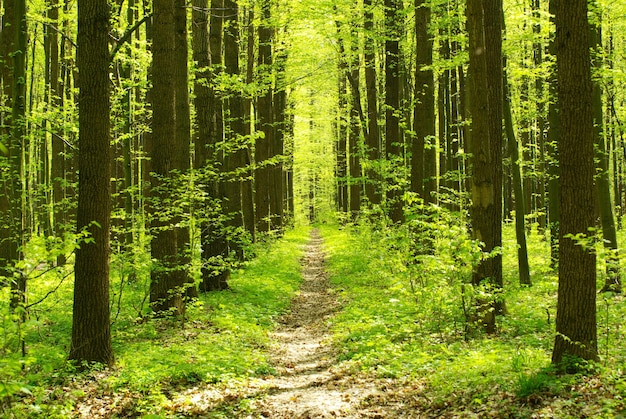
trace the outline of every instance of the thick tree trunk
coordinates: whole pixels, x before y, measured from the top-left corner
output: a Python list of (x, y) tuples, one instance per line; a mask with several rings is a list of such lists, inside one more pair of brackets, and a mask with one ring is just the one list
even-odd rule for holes
[(181, 277), (175, 281), (187, 284), (185, 292), (187, 297), (194, 298), (198, 295), (194, 280), (189, 274), (191, 262), (190, 235), (190, 211), (186, 197), (192, 194), (190, 180), (188, 176), (190, 168), (191, 122), (189, 92), (188, 55), (187, 9), (185, 0), (174, 0), (175, 34), (175, 79), (176, 143), (176, 161), (175, 166), (182, 181), (177, 183), (181, 189), (180, 193), (184, 207), (183, 215), (177, 217), (176, 223), (177, 247), (177, 266), (176, 275)]
[(365, 144), (366, 152), (366, 156), (369, 163), (365, 174), (366, 178), (366, 194), (370, 203), (375, 205), (381, 203), (380, 180), (380, 172), (375, 168), (375, 164), (380, 158), (381, 142), (378, 121), (379, 116), (378, 107), (377, 79), (376, 62), (376, 37), (374, 33), (374, 17), (372, 0), (363, 0), (364, 12), (364, 28), (366, 40), (364, 47), (365, 79), (367, 104), (367, 122), (368, 126)]
[(597, 360), (596, 286), (596, 260), (593, 244), (588, 243), (590, 230), (594, 225), (594, 131), (589, 43), (589, 31), (586, 0), (558, 0), (556, 4), (555, 17), (559, 108), (561, 120), (561, 132), (566, 133), (559, 140), (560, 191), (559, 281), (556, 326), (556, 335), (552, 358), (553, 363), (560, 364), (569, 356)]
[[(415, 92), (415, 101), (413, 125), (415, 134), (412, 149), (413, 158), (411, 165), (411, 190), (415, 192), (427, 202), (433, 202), (433, 182), (431, 181), (433, 164), (425, 162), (427, 157), (431, 161), (434, 154), (425, 150), (426, 145), (435, 148), (435, 101), (434, 78), (432, 68), (433, 41), (429, 33), (431, 11), (429, 5), (423, 0), (415, 0), (416, 13), (415, 18), (416, 47)], [(451, 129), (448, 122), (447, 129)], [(441, 94), (440, 100), (444, 98)], [(443, 120), (443, 115), (439, 116)]]
[(257, 130), (262, 133), (262, 137), (257, 137), (255, 149), (255, 161), (256, 165), (255, 180), (255, 204), (257, 231), (265, 233), (272, 230), (271, 219), (272, 210), (271, 205), (271, 195), (272, 169), (270, 165), (271, 147), (274, 141), (273, 114), (273, 89), (271, 78), (273, 63), (272, 48), (274, 32), (270, 22), (271, 16), (271, 0), (263, 0), (261, 5), (262, 15), (258, 30), (258, 37), (259, 41), (258, 54), (257, 81), (262, 88), (260, 95), (257, 99)]
[[(14, 46), (15, 50), (12, 55), (13, 71), (12, 75), (11, 128), (11, 133), (9, 141), (9, 188), (7, 193), (10, 203), (10, 213), (9, 228), (10, 234), (8, 245), (11, 257), (8, 261), (11, 268), (22, 259), (23, 255), (21, 249), (25, 241), (25, 217), (23, 213), (24, 204), (22, 196), (25, 186), (22, 174), (22, 154), (26, 149), (26, 62), (27, 40), (26, 0), (17, 0), (14, 4), (14, 25), (16, 26)], [(11, 276), (11, 308), (15, 309), (26, 304), (26, 293), (27, 279), (25, 275), (16, 269)]]
[(109, 56), (108, 44), (109, 26), (109, 8), (107, 0), (80, 0), (78, 7), (78, 50), (77, 62), (81, 74), (79, 99), (79, 195), (77, 217), (77, 231), (88, 233), (91, 240), (83, 242), (76, 251), (72, 336), (69, 358), (76, 361), (98, 362), (109, 366), (114, 360), (111, 342), (109, 296), (109, 237), (111, 202), (110, 175)]
[[(497, 293), (502, 284), (502, 257), (499, 250), (502, 245), (502, 71), (501, 35), (502, 2), (489, 0), (467, 0), (467, 20), (469, 40), (471, 89), (472, 139), (471, 144), (473, 175), (472, 173), (472, 207), (470, 212), (472, 223), (472, 237), (483, 243), (482, 251), (486, 254), (476, 267), (473, 276), (473, 284), (477, 286), (486, 286), (490, 293)], [(495, 315), (503, 312), (503, 303), (497, 303), (498, 297), (494, 296), (484, 301), (478, 299), (479, 311), (487, 333), (495, 333)]]
[(402, 138), (398, 114), (400, 110), (400, 74), (401, 68), (399, 43), (401, 34), (399, 12), (401, 5), (398, 0), (385, 0), (385, 26), (387, 31), (385, 45), (385, 58), (386, 114), (385, 118), (386, 134), (385, 147), (388, 167), (387, 172), (387, 191), (386, 196), (387, 200), (388, 214), (393, 223), (400, 223), (403, 219), (403, 208), (401, 183), (397, 176), (403, 164), (402, 153)]
[[(228, 225), (234, 229), (243, 229), (244, 223), (242, 202), (243, 190), (245, 186), (244, 174), (248, 165), (248, 139), (245, 132), (245, 115), (242, 91), (236, 86), (225, 99), (225, 108), (229, 114), (226, 120), (227, 130), (229, 141), (229, 151), (225, 158), (225, 169), (226, 175), (224, 187), (226, 201), (225, 206), (225, 211), (228, 215)], [(226, 27), (224, 35), (224, 60), (226, 73), (232, 76), (239, 76), (239, 27), (238, 23), (239, 11), (236, 1), (230, 0), (225, 0), (226, 18)], [(235, 253), (240, 260), (244, 259), (241, 233), (236, 233), (229, 241), (229, 249)]]
[(172, 197), (172, 171), (177, 168), (178, 159), (176, 139), (176, 71), (172, 59), (175, 55), (175, 37), (174, 0), (154, 0), (154, 8), (152, 81), (153, 85), (151, 94), (153, 115), (152, 122), (151, 171), (153, 173), (151, 191), (150, 225), (153, 236), (151, 243), (152, 260), (156, 260), (151, 272), (150, 305), (156, 313), (182, 314), (184, 307), (185, 279), (178, 271), (185, 268), (178, 265), (178, 241), (177, 232), (168, 202)]

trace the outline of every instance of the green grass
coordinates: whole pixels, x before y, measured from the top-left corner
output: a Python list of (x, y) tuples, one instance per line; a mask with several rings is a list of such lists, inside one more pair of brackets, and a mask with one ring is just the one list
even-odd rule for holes
[[(34, 308), (31, 319), (22, 327), (29, 352), (26, 368), (21, 372), (14, 327), (8, 318), (1, 327), (6, 338), (5, 351), (0, 357), (2, 361), (16, 366), (9, 375), (4, 367), (0, 375), (0, 382), (15, 382), (19, 387), (14, 396), (3, 400), (4, 414), (11, 411), (10, 417), (66, 417), (88, 391), (103, 396), (118, 393), (131, 395), (122, 412), (135, 416), (146, 414), (167, 414), (167, 395), (179, 388), (206, 384), (229, 385), (256, 376), (263, 376), (273, 371), (269, 361), (269, 332), (274, 328), (276, 319), (285, 312), (301, 281), (300, 262), (308, 236), (309, 228), (299, 228), (287, 232), (281, 240), (256, 247), (258, 257), (231, 275), (230, 290), (201, 295), (199, 300), (189, 306), (184, 319), (154, 319), (138, 316), (148, 311), (142, 304), (147, 286), (145, 273), (120, 288), (120, 279), (113, 268), (112, 292), (124, 290), (118, 311), (116, 297), (113, 312), (118, 314), (111, 330), (116, 362), (113, 370), (77, 372), (66, 361), (71, 332), (71, 280), (67, 280), (43, 303)], [(30, 285), (35, 288), (32, 298), (37, 299), (55, 286), (57, 279), (49, 275)], [(96, 387), (67, 394), (61, 388), (73, 388), (72, 382), (91, 383)]]
[[(610, 417), (624, 410), (624, 357), (626, 349), (621, 340), (619, 329), (626, 312), (622, 297), (613, 297), (605, 301), (599, 296), (599, 341), (609, 336), (609, 346), (600, 342), (600, 351), (609, 354), (603, 358), (605, 367), (585, 375), (563, 376), (555, 374), (549, 365), (553, 342), (558, 278), (550, 269), (548, 242), (535, 231), (529, 237), (529, 250), (533, 287), (525, 287), (518, 284), (516, 250), (513, 226), (505, 225), (503, 256), (505, 288), (503, 295), (509, 314), (497, 318), (498, 334), (488, 337), (468, 321), (463, 309), (463, 285), (471, 276), (471, 251), (458, 250), (471, 248), (471, 244), (448, 236), (451, 227), (447, 227), (434, 233), (435, 253), (415, 260), (410, 259), (411, 242), (404, 230), (374, 229), (364, 225), (340, 229), (330, 226), (322, 226), (332, 283), (339, 290), (344, 306), (333, 322), (334, 337), (345, 369), (418, 383), (428, 401), (414, 407), (432, 414), (469, 416), (497, 411), (500, 416), (527, 417), (536, 411), (563, 417), (577, 417), (583, 407), (588, 416)], [(590, 375), (603, 385), (592, 387)], [(603, 303), (607, 307), (608, 315), (602, 313)]]

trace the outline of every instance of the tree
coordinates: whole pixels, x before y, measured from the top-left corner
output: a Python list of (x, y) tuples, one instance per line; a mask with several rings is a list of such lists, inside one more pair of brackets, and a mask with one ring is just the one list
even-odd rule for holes
[[(609, 168), (609, 158), (606, 145), (606, 133), (603, 128), (604, 120), (602, 95), (601, 74), (595, 74), (593, 81), (593, 104), (595, 148), (597, 167), (596, 185), (602, 231), (603, 244), (607, 254), (606, 259), (606, 277), (603, 291), (621, 292), (621, 284), (619, 262), (619, 251), (613, 206), (611, 195), (611, 188)], [(592, 63), (594, 70), (599, 73), (602, 68), (601, 50), (602, 46), (601, 16), (595, 16), (596, 20), (601, 21), (591, 24), (590, 38), (591, 46), (593, 52)]]
[[(415, 0), (416, 59), (415, 78), (415, 102), (413, 123), (415, 134), (412, 147), (411, 178), (411, 190), (419, 195), (427, 202), (432, 202), (434, 189), (432, 185), (432, 173), (426, 173), (425, 168), (427, 165), (430, 169), (435, 164), (426, 164), (426, 156), (432, 160), (434, 153), (425, 153), (425, 148), (428, 143), (430, 149), (435, 147), (434, 141), (435, 131), (435, 106), (434, 79), (432, 67), (433, 41), (429, 33), (429, 26), (431, 18), (431, 11), (429, 5), (423, 0)], [(426, 174), (428, 175), (428, 188), (424, 188)]]
[(78, 4), (78, 15), (77, 62), (81, 75), (79, 83), (79, 188), (77, 218), (77, 231), (87, 235), (76, 251), (72, 335), (69, 358), (76, 361), (96, 362), (111, 365), (114, 360), (111, 342), (109, 298), (109, 246), (111, 201), (110, 182), (110, 156), (109, 49), (109, 6), (107, 0), (80, 0)]
[(271, 206), (271, 188), (273, 177), (273, 172), (271, 167), (272, 147), (274, 141), (273, 114), (273, 88), (270, 76), (272, 71), (273, 63), (272, 44), (273, 46), (274, 31), (271, 25), (271, 0), (263, 0), (261, 4), (262, 15), (258, 30), (258, 82), (262, 88), (257, 101), (257, 129), (262, 135), (257, 138), (255, 146), (255, 161), (256, 165), (255, 178), (255, 204), (257, 228), (259, 232), (269, 232), (272, 228), (272, 215), (274, 210)]
[(153, 5), (154, 10), (153, 25), (153, 46), (152, 79), (153, 85), (151, 95), (153, 116), (152, 121), (152, 135), (150, 148), (152, 180), (151, 189), (150, 226), (152, 230), (151, 254), (155, 264), (151, 272), (150, 303), (154, 311), (158, 313), (171, 312), (178, 315), (184, 310), (184, 299), (185, 277), (177, 272), (185, 268), (178, 265), (179, 244), (177, 236), (177, 230), (173, 222), (172, 203), (175, 198), (170, 189), (175, 185), (174, 176), (178, 158), (176, 139), (176, 92), (175, 88), (176, 72), (172, 57), (175, 57), (175, 37), (174, 0), (156, 0)]
[(26, 305), (26, 292), (27, 280), (25, 274), (14, 267), (23, 258), (22, 247), (25, 242), (25, 231), (22, 194), (24, 189), (22, 155), (25, 149), (26, 131), (26, 61), (27, 39), (26, 1), (20, 0), (14, 2), (13, 19), (14, 31), (8, 32), (14, 36), (12, 45), (13, 49), (10, 55), (12, 63), (12, 72), (9, 79), (11, 83), (11, 110), (7, 168), (8, 175), (2, 193), (4, 202), (2, 206), (7, 205), (8, 212), (7, 223), (3, 230), (8, 234), (0, 239), (4, 244), (3, 258), (8, 267), (4, 269), (11, 284), (11, 309)]
[(400, 91), (401, 65), (399, 43), (401, 34), (400, 15), (401, 5), (398, 0), (385, 0), (384, 4), (385, 10), (385, 27), (387, 31), (385, 43), (385, 81), (386, 91), (385, 100), (386, 110), (385, 121), (386, 133), (385, 147), (387, 158), (388, 172), (387, 199), (389, 217), (395, 223), (399, 223), (403, 220), (402, 189), (398, 176), (398, 170), (402, 164), (402, 141), (399, 118), (400, 108)]
[(378, 115), (378, 104), (376, 58), (376, 46), (374, 30), (374, 17), (372, 0), (363, 0), (364, 13), (364, 22), (363, 27), (365, 34), (364, 58), (367, 106), (367, 122), (368, 126), (365, 143), (367, 160), (368, 160), (366, 172), (366, 194), (368, 199), (371, 204), (380, 204), (381, 198), (379, 180), (379, 171), (375, 168), (376, 164), (380, 157), (380, 152), (381, 148)]
[[(187, 192), (191, 192), (191, 186), (188, 176), (190, 168), (191, 124), (189, 90), (188, 51), (187, 16), (186, 0), (175, 0), (174, 6), (175, 30), (175, 64), (176, 136), (176, 161), (175, 166), (180, 172), (182, 184), (180, 185), (186, 198)], [(177, 238), (178, 266), (176, 274), (181, 276), (180, 281), (187, 283), (186, 296), (192, 298), (197, 297), (197, 289), (192, 278), (188, 273), (188, 269), (191, 264), (191, 251), (188, 247), (190, 242), (190, 223), (187, 199), (183, 199), (183, 206), (188, 214), (180, 215), (176, 233)]]
[(559, 278), (555, 342), (552, 355), (552, 362), (559, 365), (571, 356), (589, 360), (597, 359), (596, 288), (596, 258), (592, 241), (594, 222), (594, 127), (592, 103), (592, 90), (587, 0), (557, 0), (555, 10), (558, 95), (561, 126), (559, 145), (560, 191)]
[[(502, 257), (500, 251), (502, 244), (502, 54), (501, 49), (502, 37), (502, 0), (467, 0), (467, 27), (469, 36), (470, 76), (470, 105), (472, 121), (470, 147), (472, 154), (472, 205), (470, 212), (473, 238), (481, 242), (484, 255), (473, 273), (473, 285), (486, 287), (489, 293), (495, 293), (502, 285)], [(478, 303), (485, 329), (489, 333), (495, 333), (495, 314), (501, 310), (495, 300), (478, 298)]]

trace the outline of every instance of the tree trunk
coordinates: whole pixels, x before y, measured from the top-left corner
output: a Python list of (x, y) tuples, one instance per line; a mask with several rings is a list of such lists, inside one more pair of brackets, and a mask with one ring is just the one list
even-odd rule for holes
[[(550, 99), (548, 107), (548, 134), (547, 143), (548, 165), (548, 225), (550, 232), (550, 265), (555, 271), (558, 267), (559, 251), (558, 241), (559, 233), (560, 182), (559, 181), (560, 171), (558, 163), (559, 158), (558, 153), (560, 133), (560, 120), (557, 97), (558, 93), (558, 84), (556, 67), (554, 64), (551, 69), (548, 81), (549, 85), (549, 93)], [(556, 56), (556, 45), (554, 41), (554, 37), (550, 37), (548, 51), (552, 56)], [(552, 21), (554, 20), (554, 16), (556, 4), (556, 0), (550, 0), (549, 5), (549, 9)]]
[(258, 29), (258, 36), (259, 40), (258, 53), (257, 81), (261, 87), (260, 95), (257, 99), (257, 130), (262, 133), (262, 137), (257, 137), (255, 149), (255, 161), (256, 165), (255, 180), (255, 199), (256, 221), (258, 231), (266, 233), (272, 230), (271, 217), (272, 212), (271, 203), (271, 194), (272, 170), (270, 166), (271, 146), (274, 141), (273, 116), (273, 89), (271, 78), (273, 63), (272, 48), (274, 32), (271, 23), (271, 0), (263, 0), (261, 5), (262, 15)]
[[(469, 39), (471, 90), (472, 137), (471, 146), (473, 170), (472, 179), (472, 207), (470, 212), (472, 223), (472, 237), (483, 243), (482, 249), (484, 256), (475, 269), (472, 282), (476, 286), (485, 286), (488, 292), (495, 294), (502, 286), (502, 257), (499, 250), (502, 245), (502, 71), (501, 35), (502, 2), (487, 0), (467, 0), (467, 20)], [(484, 300), (478, 298), (479, 312), (487, 333), (495, 333), (495, 315), (503, 312), (503, 303), (499, 303), (497, 294)]]
[(399, 0), (385, 0), (384, 4), (385, 10), (385, 26), (387, 31), (385, 43), (385, 77), (386, 95), (385, 99), (386, 109), (386, 134), (385, 147), (388, 167), (386, 175), (387, 179), (387, 194), (386, 192), (388, 214), (393, 223), (399, 223), (404, 219), (402, 197), (403, 193), (398, 175), (403, 164), (402, 155), (402, 140), (398, 114), (400, 110), (400, 74), (401, 68), (399, 43), (401, 35), (400, 14), (401, 5)]
[[(621, 292), (621, 285), (619, 261), (619, 252), (616, 228), (611, 197), (611, 186), (609, 168), (609, 157), (605, 139), (606, 134), (603, 128), (604, 121), (602, 97), (602, 86), (599, 79), (601, 75), (597, 74), (593, 82), (593, 102), (595, 149), (597, 166), (596, 175), (596, 185), (602, 231), (603, 243), (605, 250), (606, 276), (603, 291)], [(602, 47), (602, 39), (601, 26), (595, 23), (590, 25), (591, 29), (590, 36), (590, 45), (593, 50), (592, 65), (598, 73), (602, 70), (602, 60), (600, 56)]]
[(83, 241), (76, 251), (72, 335), (69, 358), (76, 361), (97, 362), (110, 366), (114, 360), (111, 341), (109, 297), (109, 236), (111, 203), (110, 172), (109, 57), (109, 8), (107, 0), (80, 0), (78, 7), (78, 36), (77, 63), (81, 73), (79, 97), (79, 193), (77, 217), (77, 230), (89, 234), (89, 241)]
[(184, 307), (184, 293), (185, 283), (184, 278), (178, 271), (185, 268), (178, 266), (178, 238), (171, 206), (173, 179), (173, 170), (177, 169), (178, 158), (176, 139), (176, 71), (172, 57), (175, 57), (175, 37), (174, 0), (155, 0), (153, 5), (154, 9), (153, 24), (153, 52), (152, 75), (153, 86), (151, 94), (153, 115), (152, 123), (151, 171), (154, 175), (152, 179), (151, 192), (151, 219), (150, 226), (152, 230), (151, 252), (152, 258), (156, 262), (151, 271), (150, 302), (151, 306), (156, 313), (182, 314)]
[[(525, 226), (525, 207), (522, 178), (520, 163), (520, 157), (517, 139), (515, 135), (511, 106), (511, 95), (508, 81), (507, 70), (507, 59), (504, 55), (503, 60), (503, 100), (504, 98), (503, 109), (504, 123), (506, 132), (509, 157), (511, 161), (511, 170), (513, 181), (512, 180), (515, 199), (515, 225), (517, 246), (519, 279), (520, 284), (531, 286), (531, 282)], [(506, 33), (504, 14), (502, 15), (503, 29), (503, 33)]]
[[(25, 187), (25, 179), (22, 174), (23, 170), (22, 163), (22, 153), (27, 150), (26, 143), (26, 67), (27, 33), (26, 0), (17, 0), (14, 4), (14, 24), (17, 29), (14, 33), (15, 37), (13, 57), (11, 116), (11, 133), (9, 147), (9, 179), (10, 187), (8, 191), (10, 203), (10, 237), (8, 241), (11, 257), (8, 261), (11, 267), (23, 258), (22, 247), (25, 243), (25, 217), (23, 213), (24, 203), (22, 198)], [(11, 279), (11, 309), (26, 305), (26, 295), (27, 277), (17, 269), (12, 272)]]
[(188, 198), (192, 193), (190, 181), (188, 177), (190, 168), (191, 122), (189, 92), (187, 13), (186, 0), (174, 0), (175, 50), (174, 60), (175, 84), (176, 138), (176, 161), (175, 166), (181, 179), (180, 186), (181, 203), (184, 207), (183, 214), (177, 217), (176, 223), (177, 249), (177, 266), (176, 275), (181, 277), (175, 281), (186, 284), (185, 295), (190, 298), (195, 298), (198, 294), (193, 278), (189, 274), (191, 262), (190, 235), (190, 212)]
[(367, 121), (368, 125), (366, 141), (366, 154), (369, 164), (365, 174), (366, 178), (366, 194), (370, 203), (375, 205), (380, 204), (381, 200), (380, 185), (380, 172), (375, 168), (376, 163), (380, 158), (381, 143), (380, 142), (380, 132), (378, 122), (378, 104), (377, 81), (376, 60), (375, 56), (376, 52), (376, 37), (374, 33), (374, 17), (372, 0), (363, 0), (364, 14), (364, 28), (366, 40), (364, 47), (365, 79), (367, 103)]
[(596, 288), (596, 260), (592, 242), (588, 243), (590, 231), (594, 226), (594, 131), (589, 43), (589, 31), (586, 0), (557, 0), (555, 9), (558, 93), (561, 122), (561, 132), (566, 133), (559, 140), (560, 191), (559, 281), (556, 324), (556, 335), (552, 358), (552, 363), (561, 364), (571, 356), (587, 359), (597, 359)]
[[(249, 138), (245, 136), (245, 116), (243, 96), (242, 92), (237, 85), (225, 99), (225, 108), (228, 112), (227, 123), (226, 122), (229, 141), (228, 153), (225, 158), (225, 167), (226, 177), (224, 186), (226, 201), (225, 209), (229, 219), (228, 225), (234, 229), (243, 229), (244, 223), (242, 202), (243, 190), (245, 186), (244, 174), (249, 164), (248, 159), (248, 144)], [(237, 2), (232, 0), (225, 0), (226, 18), (226, 27), (224, 35), (224, 60), (226, 73), (235, 77), (239, 75), (239, 27), (238, 22), (239, 12)], [(229, 249), (235, 253), (240, 260), (244, 259), (241, 232), (236, 232), (229, 241)]]
[[(433, 43), (429, 30), (431, 12), (430, 7), (424, 0), (415, 0), (416, 57), (415, 82), (415, 96), (414, 119), (413, 123), (415, 135), (412, 148), (413, 157), (411, 167), (411, 190), (415, 192), (427, 202), (432, 202), (433, 196), (432, 182), (425, 177), (432, 177), (432, 170), (429, 174), (424, 168), (434, 166), (426, 163), (426, 157), (432, 160), (432, 153), (426, 152), (425, 148), (427, 144), (431, 147), (435, 147), (435, 96), (433, 71), (430, 67), (432, 63)], [(443, 121), (443, 115), (439, 116)]]

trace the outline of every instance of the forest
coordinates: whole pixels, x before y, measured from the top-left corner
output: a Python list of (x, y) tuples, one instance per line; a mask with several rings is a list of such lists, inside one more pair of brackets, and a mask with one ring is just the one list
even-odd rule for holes
[(617, 0), (0, 0), (0, 418), (331, 418), (507, 417), (612, 418), (626, 415), (626, 351), (620, 322), (626, 315), (622, 279), (626, 266), (620, 247), (626, 237), (626, 1)]

